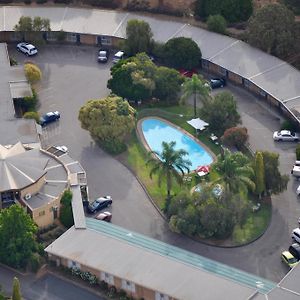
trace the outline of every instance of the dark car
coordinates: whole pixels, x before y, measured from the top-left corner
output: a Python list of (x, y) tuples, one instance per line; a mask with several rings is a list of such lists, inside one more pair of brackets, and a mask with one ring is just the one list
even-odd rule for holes
[(291, 254), (298, 260), (300, 260), (300, 244), (296, 243), (294, 243), (288, 248), (290, 249), (288, 249)]
[(90, 213), (94, 213), (103, 209), (110, 206), (112, 204), (112, 200), (111, 196), (106, 196), (98, 198), (90, 204), (88, 205), (87, 210)]
[(105, 49), (100, 49), (98, 52), (98, 62), (105, 63), (108, 61), (109, 55), (109, 50)]
[(57, 111), (53, 112), (49, 112), (44, 115), (40, 118), (40, 124), (41, 126), (45, 126), (47, 124), (55, 121), (60, 119), (60, 113)]
[(212, 89), (219, 88), (221, 88), (225, 86), (226, 84), (226, 80), (222, 78), (214, 78), (210, 79), (210, 85)]

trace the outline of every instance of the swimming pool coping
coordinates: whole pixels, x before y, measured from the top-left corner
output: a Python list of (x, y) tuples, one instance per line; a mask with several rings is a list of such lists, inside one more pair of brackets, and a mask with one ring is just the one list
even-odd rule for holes
[[(138, 120), (136, 128), (137, 135), (139, 140), (143, 145), (148, 152), (152, 152), (153, 151), (150, 147), (145, 138), (144, 134), (142, 130), (142, 125), (141, 125), (144, 120), (151, 119), (156, 119), (160, 121), (164, 122), (183, 133), (190, 137), (196, 143), (201, 146), (204, 150), (210, 154), (213, 160), (211, 164), (210, 165), (214, 163), (216, 161), (217, 157), (207, 146), (194, 136), (187, 131), (181, 127), (163, 118), (155, 116), (148, 116), (142, 118)], [(188, 173), (190, 174), (195, 172), (195, 170), (192, 170)], [(153, 157), (158, 158), (154, 155), (153, 153)]]

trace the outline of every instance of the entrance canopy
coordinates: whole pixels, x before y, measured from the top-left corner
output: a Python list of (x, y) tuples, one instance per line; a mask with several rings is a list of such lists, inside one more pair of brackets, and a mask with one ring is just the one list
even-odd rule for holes
[(199, 118), (194, 118), (196, 119), (192, 119), (186, 122), (189, 124), (197, 130), (202, 130), (200, 131), (204, 130), (206, 126), (210, 126), (209, 125), (208, 123), (204, 121)]

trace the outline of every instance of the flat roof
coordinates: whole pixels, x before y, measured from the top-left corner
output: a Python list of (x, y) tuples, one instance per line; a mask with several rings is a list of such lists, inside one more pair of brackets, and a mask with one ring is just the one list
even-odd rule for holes
[(72, 198), (72, 208), (74, 223), (75, 228), (78, 229), (85, 229), (86, 227), (86, 221), (83, 206), (80, 187), (79, 185), (75, 186), (71, 186)]
[(32, 90), (28, 82), (26, 81), (20, 81), (18, 82), (12, 82), (8, 83), (10, 84), (11, 97), (14, 99), (18, 99), (26, 97), (31, 97), (32, 95)]

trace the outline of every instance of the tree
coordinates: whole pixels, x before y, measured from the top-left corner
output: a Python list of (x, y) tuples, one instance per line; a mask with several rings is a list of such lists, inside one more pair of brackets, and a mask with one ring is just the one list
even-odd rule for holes
[(218, 173), (219, 177), (214, 183), (221, 183), (224, 185), (226, 192), (237, 193), (242, 189), (249, 189), (253, 191), (255, 190), (255, 184), (252, 179), (254, 172), (251, 166), (248, 158), (240, 152), (231, 153), (229, 150), (225, 149), (224, 148), (223, 153), (217, 156), (217, 161), (212, 165), (212, 169)]
[(60, 219), (61, 223), (66, 227), (69, 228), (74, 225), (73, 213), (72, 208), (72, 193), (70, 190), (66, 190), (63, 194), (61, 200)]
[(300, 2), (297, 0), (284, 0), (285, 5), (290, 9), (294, 11), (295, 14), (300, 14)]
[(265, 151), (262, 152), (263, 157), (264, 169), (265, 173), (264, 175), (265, 179), (266, 191), (267, 191), (269, 195), (274, 194), (278, 194), (287, 189), (287, 185), (289, 180), (289, 176), (287, 175), (281, 175), (280, 171), (279, 170), (279, 154), (271, 152)]
[(265, 190), (265, 172), (264, 167), (263, 156), (261, 152), (256, 152), (255, 157), (254, 167), (255, 171), (255, 179), (256, 193), (260, 199), (262, 194)]
[(236, 147), (240, 151), (247, 141), (249, 136), (248, 137), (247, 128), (243, 127), (231, 127), (233, 128), (226, 129), (221, 139), (224, 144), (229, 146)]
[(182, 37), (174, 38), (167, 41), (164, 47), (164, 57), (166, 64), (172, 67), (177, 69), (182, 68), (190, 70), (191, 69), (198, 67), (202, 56), (201, 51), (196, 42), (190, 38)]
[(234, 22), (247, 21), (252, 14), (253, 10), (253, 5), (252, 0), (197, 0), (195, 7), (195, 15), (203, 18), (207, 18), (211, 15), (216, 15), (218, 14), (223, 16), (227, 21), (232, 23)]
[(142, 20), (132, 19), (127, 22), (126, 32), (125, 51), (128, 55), (135, 55), (138, 53), (145, 52), (147, 53), (151, 52), (152, 46), (153, 46), (153, 42), (152, 38), (153, 34), (150, 27), (148, 23)]
[(277, 4), (271, 4), (266, 6), (265, 6), (257, 11), (254, 16), (250, 18), (247, 32), (248, 40), (250, 44), (263, 50), (271, 54), (282, 57), (287, 55), (294, 47), (295, 34), (294, 30), (295, 26), (294, 14), (283, 5)]
[(42, 34), (40, 33), (44, 32), (51, 31), (50, 24), (50, 20), (46, 18), (42, 18), (38, 16), (33, 18), (33, 20), (31, 17), (21, 16), (18, 22), (19, 23), (14, 26), (14, 31), (19, 31), (23, 33), (23, 39), (29, 38), (34, 40), (38, 43), (42, 41)]
[(37, 248), (37, 244), (35, 239), (35, 235), (37, 231), (37, 227), (32, 220), (29, 215), (25, 212), (23, 208), (17, 205), (13, 205), (8, 208), (1, 211), (0, 216), (0, 261), (10, 266), (17, 268), (25, 268), (32, 254)]
[(162, 145), (162, 152), (153, 151), (149, 154), (152, 156), (148, 159), (147, 164), (150, 164), (152, 167), (150, 171), (150, 179), (154, 174), (158, 174), (158, 184), (160, 185), (163, 178), (166, 178), (167, 193), (166, 210), (167, 212), (168, 210), (171, 196), (172, 180), (173, 177), (180, 185), (182, 182), (185, 171), (189, 173), (189, 168), (192, 164), (190, 161), (183, 158), (185, 156), (189, 154), (183, 149), (177, 150), (174, 149), (176, 144), (177, 143), (173, 141), (169, 143), (163, 142)]
[(210, 17), (209, 15), (207, 22), (208, 30), (223, 34), (225, 34), (227, 25), (227, 23), (224, 17), (220, 15), (211, 15)]
[(155, 88), (153, 92), (153, 96), (161, 100), (165, 100), (168, 104), (173, 103), (177, 103), (178, 101), (178, 95), (181, 89), (182, 77), (176, 70), (165, 67), (158, 67), (156, 70), (154, 79), (155, 83)]
[(107, 87), (112, 90), (113, 93), (129, 100), (138, 101), (148, 99), (150, 98), (155, 88), (154, 76), (156, 67), (146, 54), (142, 53), (137, 55), (137, 56), (124, 61), (117, 64), (111, 69), (111, 74), (112, 78), (108, 82)]
[(193, 74), (192, 78), (186, 78), (182, 86), (183, 93), (181, 99), (184, 103), (186, 99), (188, 99), (191, 95), (195, 96), (193, 97), (194, 109), (194, 115), (196, 118), (197, 110), (196, 106), (197, 102), (197, 96), (199, 95), (202, 101), (206, 106), (208, 100), (210, 96), (209, 95), (210, 89), (205, 83), (204, 77)]
[(81, 123), (81, 127), (89, 131), (93, 139), (101, 145), (104, 149), (113, 153), (116, 153), (124, 150), (124, 138), (135, 128), (135, 111), (128, 103), (128, 102), (117, 96), (112, 95), (105, 98), (97, 100), (90, 100), (79, 110), (79, 119)]
[(19, 278), (14, 277), (13, 282), (13, 289), (12, 300), (21, 300), (22, 298), (20, 288), (20, 283), (18, 279)]
[(240, 122), (240, 116), (237, 110), (237, 105), (233, 95), (228, 92), (221, 92), (215, 96), (212, 100), (207, 102), (200, 110), (200, 115), (205, 121), (209, 123), (211, 131), (212, 131), (219, 136), (222, 136), (225, 130), (229, 128), (234, 127)]
[(26, 62), (24, 66), (25, 75), (27, 79), (30, 83), (34, 83), (41, 80), (42, 76), (42, 73), (40, 69), (36, 64), (30, 62)]

